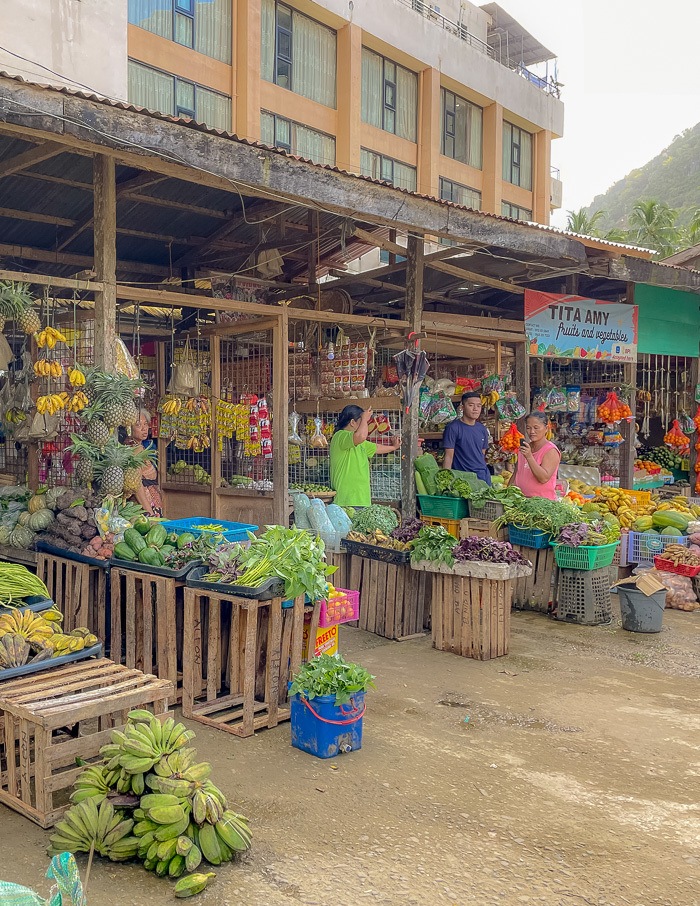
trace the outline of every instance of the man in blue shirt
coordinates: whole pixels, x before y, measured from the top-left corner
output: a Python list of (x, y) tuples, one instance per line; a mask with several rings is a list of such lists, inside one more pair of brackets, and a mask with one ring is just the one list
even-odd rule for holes
[(476, 473), (479, 479), (491, 484), (491, 477), (485, 459), (485, 453), (489, 443), (489, 435), (485, 426), (478, 421), (482, 410), (481, 395), (476, 392), (467, 392), (462, 397), (462, 418), (451, 422), (444, 431), (443, 445), (445, 450), (444, 468)]

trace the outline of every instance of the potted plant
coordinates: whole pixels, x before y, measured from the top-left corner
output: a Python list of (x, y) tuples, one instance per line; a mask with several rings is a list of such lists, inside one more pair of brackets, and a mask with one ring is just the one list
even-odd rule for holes
[(365, 693), (374, 686), (374, 677), (364, 668), (359, 665), (345, 662), (340, 656), (322, 654), (303, 664), (290, 684), (292, 745), (319, 758), (330, 758), (340, 753), (360, 749), (362, 744), (362, 721), (365, 710)]

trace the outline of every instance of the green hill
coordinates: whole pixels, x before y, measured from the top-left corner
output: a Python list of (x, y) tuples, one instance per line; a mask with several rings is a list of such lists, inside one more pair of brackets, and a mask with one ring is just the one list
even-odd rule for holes
[(667, 204), (680, 212), (679, 223), (684, 224), (688, 221), (690, 213), (700, 207), (700, 123), (677, 136), (667, 148), (641, 168), (633, 170), (602, 194), (596, 196), (586, 210), (590, 215), (598, 209), (607, 213), (600, 225), (602, 229), (627, 228), (627, 216), (636, 202), (641, 199), (654, 199)]

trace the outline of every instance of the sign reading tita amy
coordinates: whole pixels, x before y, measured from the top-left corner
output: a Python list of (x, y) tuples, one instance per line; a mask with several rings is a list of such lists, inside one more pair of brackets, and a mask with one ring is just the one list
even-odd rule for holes
[(604, 360), (632, 363), (636, 362), (638, 333), (638, 306), (597, 300), (571, 295), (562, 295), (526, 290), (524, 303), (525, 313), (525, 331), (528, 338), (530, 354), (535, 356), (595, 360)]

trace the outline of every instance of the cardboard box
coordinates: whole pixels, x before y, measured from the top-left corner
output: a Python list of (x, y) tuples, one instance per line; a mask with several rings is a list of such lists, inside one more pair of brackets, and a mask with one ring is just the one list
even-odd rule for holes
[(633, 576), (620, 580), (612, 585), (612, 590), (619, 586), (626, 587), (635, 587), (645, 595), (650, 596), (657, 592), (664, 590), (666, 587), (654, 574), (654, 569), (636, 576)]
[[(321, 654), (328, 654), (333, 655), (338, 653), (338, 625), (334, 625), (329, 627), (319, 627), (317, 631), (313, 656), (317, 656)], [(303, 639), (302, 656), (304, 660), (308, 659), (310, 627), (311, 616), (309, 615), (305, 618), (303, 634)]]

